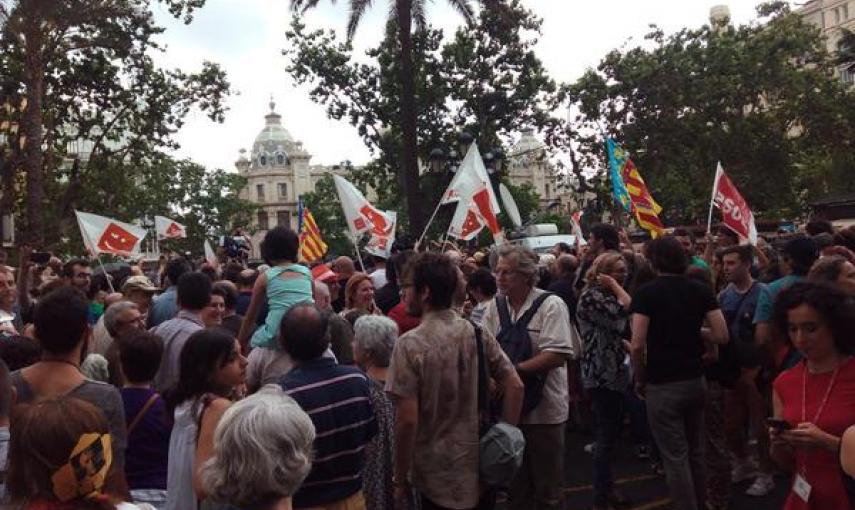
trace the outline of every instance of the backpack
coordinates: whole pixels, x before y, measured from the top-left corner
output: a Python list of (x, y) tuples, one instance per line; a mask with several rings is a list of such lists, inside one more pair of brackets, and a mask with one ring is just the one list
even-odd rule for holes
[(485, 349), (482, 338), (482, 332), (480, 327), (473, 323), (475, 331), (478, 375), (479, 442), (479, 481), (490, 487), (499, 487), (506, 486), (513, 481), (522, 464), (525, 447), (525, 439), (520, 429), (505, 422), (492, 422), (489, 405), (488, 384), (489, 377)]
[[(500, 322), (500, 329), (495, 338), (511, 362), (515, 365), (533, 357), (534, 351), (528, 329), (528, 324), (536, 313), (541, 305), (552, 293), (544, 292), (535, 299), (530, 307), (515, 323), (511, 322), (509, 306), (505, 296), (497, 295), (495, 299)], [(532, 411), (541, 401), (547, 374), (543, 373), (527, 374), (519, 374), (525, 387), (522, 411), (523, 416)]]

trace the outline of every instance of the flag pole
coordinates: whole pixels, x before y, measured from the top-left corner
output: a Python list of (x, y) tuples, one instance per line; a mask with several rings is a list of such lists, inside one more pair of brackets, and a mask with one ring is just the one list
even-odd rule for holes
[(96, 258), (101, 268), (106, 280), (111, 293), (115, 293), (116, 292), (114, 288), (109, 274), (108, 274), (104, 265), (100, 258), (100, 254), (96, 254)]
[(439, 209), (442, 205), (442, 199), (440, 199), (429, 220), (423, 232), (419, 238), (415, 246), (417, 251), (425, 237)]
[(360, 252), (358, 242), (359, 242), (357, 237), (353, 237), (353, 242), (357, 257), (359, 263), (363, 273), (364, 271), (365, 273), (365, 268)]
[(721, 167), (720, 162), (718, 162), (713, 184), (709, 210), (708, 217), (707, 234), (711, 233), (711, 227), (712, 217), (715, 201), (715, 197), (716, 191), (719, 175), (719, 170)]

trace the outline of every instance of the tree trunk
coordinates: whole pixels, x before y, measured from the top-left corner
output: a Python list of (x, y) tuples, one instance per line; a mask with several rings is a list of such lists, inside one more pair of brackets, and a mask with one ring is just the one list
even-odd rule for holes
[(26, 200), (26, 231), (23, 237), (34, 246), (42, 247), (43, 235), (42, 206), (44, 201), (42, 144), (43, 132), (42, 104), (44, 84), (43, 33), (40, 29), (40, 19), (34, 15), (25, 32), (26, 67), (25, 71), (27, 107), (23, 113), (21, 130), (27, 138), (24, 150), (23, 169), (26, 174), (27, 191)]
[(416, 237), (420, 236), (424, 228), (425, 210), (419, 188), (416, 95), (413, 64), (412, 19), (412, 0), (396, 0), (398, 28), (400, 51), (400, 73), (399, 80), (401, 89), (400, 106), (402, 137), (402, 156), (401, 161), (405, 187), (404, 191), (406, 199), (410, 234)]

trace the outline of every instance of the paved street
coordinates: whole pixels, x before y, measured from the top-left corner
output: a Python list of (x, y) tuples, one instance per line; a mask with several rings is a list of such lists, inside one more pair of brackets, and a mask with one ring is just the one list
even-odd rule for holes
[[(664, 477), (655, 475), (648, 461), (639, 461), (635, 457), (629, 441), (625, 440), (613, 468), (621, 492), (633, 501), (629, 508), (636, 510), (671, 509)], [(584, 445), (592, 440), (589, 435), (569, 430), (567, 435), (566, 486), (566, 510), (586, 510), (592, 507), (592, 493), (591, 480), (592, 462), (591, 455), (584, 451)], [(785, 477), (781, 477), (776, 480), (777, 490), (765, 498), (752, 498), (743, 494), (750, 482), (745, 482), (734, 486), (730, 509), (735, 510), (777, 510), (782, 507), (789, 483)]]

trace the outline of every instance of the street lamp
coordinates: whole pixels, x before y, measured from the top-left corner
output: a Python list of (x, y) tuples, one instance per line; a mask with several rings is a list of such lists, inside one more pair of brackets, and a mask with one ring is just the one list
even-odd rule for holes
[(461, 154), (466, 155), (468, 151), (470, 145), (473, 143), (474, 139), (473, 135), (466, 131), (463, 131), (458, 135), (457, 139)]

